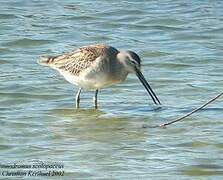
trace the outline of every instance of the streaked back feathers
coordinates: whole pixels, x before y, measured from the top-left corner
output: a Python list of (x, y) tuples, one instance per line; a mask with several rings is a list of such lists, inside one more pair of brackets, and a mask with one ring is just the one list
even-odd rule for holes
[[(38, 62), (39, 64), (62, 70), (67, 71), (76, 76), (80, 73), (87, 68), (91, 66), (91, 65), (97, 58), (105, 56), (115, 56), (118, 52), (118, 50), (110, 46), (105, 45), (101, 44), (97, 44), (97, 45), (84, 46), (79, 48), (79, 49), (72, 51), (72, 52), (57, 56), (41, 57), (39, 61)], [(112, 58), (114, 57), (109, 57)]]

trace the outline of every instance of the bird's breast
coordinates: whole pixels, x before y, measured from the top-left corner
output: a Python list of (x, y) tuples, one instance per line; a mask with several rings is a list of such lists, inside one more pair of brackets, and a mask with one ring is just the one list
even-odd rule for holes
[(101, 64), (101, 65), (93, 67), (82, 73), (80, 76), (78, 84), (82, 87), (88, 89), (98, 89), (106, 87), (122, 82), (126, 79), (128, 73), (121, 68), (116, 68), (112, 67), (111, 69), (111, 63), (108, 67), (108, 64)]

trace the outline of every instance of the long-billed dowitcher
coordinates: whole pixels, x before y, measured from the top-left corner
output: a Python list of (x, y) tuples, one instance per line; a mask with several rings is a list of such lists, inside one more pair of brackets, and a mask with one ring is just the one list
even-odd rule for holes
[(141, 61), (139, 57), (135, 52), (129, 51), (120, 51), (113, 47), (101, 44), (92, 45), (80, 47), (80, 48), (71, 52), (56, 56), (41, 57), (38, 63), (42, 65), (48, 66), (59, 71), (59, 73), (63, 75), (66, 80), (72, 84), (79, 86), (79, 89), (76, 95), (76, 108), (79, 108), (80, 100), (80, 94), (82, 89), (88, 89), (95, 90), (94, 103), (96, 109), (98, 107), (97, 100), (98, 90), (102, 88), (107, 87), (114, 84), (119, 83), (124, 81), (129, 73), (134, 73), (139, 79), (145, 88), (148, 92), (152, 99), (155, 104), (160, 104), (159, 100), (141, 72), (140, 68), (141, 66)]

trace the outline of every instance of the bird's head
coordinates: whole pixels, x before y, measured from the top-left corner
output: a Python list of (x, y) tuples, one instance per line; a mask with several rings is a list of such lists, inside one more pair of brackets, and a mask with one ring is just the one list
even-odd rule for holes
[(135, 52), (131, 51), (121, 51), (117, 56), (120, 61), (122, 62), (125, 67), (126, 71), (129, 73), (135, 73), (135, 70), (136, 68), (139, 69), (141, 68), (141, 60), (140, 58)]
[(161, 104), (159, 100), (149, 84), (148, 83), (144, 77), (141, 71), (141, 60), (140, 58), (135, 52), (131, 51), (121, 51), (117, 56), (118, 60), (123, 64), (125, 68), (128, 73), (132, 73), (136, 74), (136, 75), (143, 85), (151, 97), (154, 103), (157, 104)]

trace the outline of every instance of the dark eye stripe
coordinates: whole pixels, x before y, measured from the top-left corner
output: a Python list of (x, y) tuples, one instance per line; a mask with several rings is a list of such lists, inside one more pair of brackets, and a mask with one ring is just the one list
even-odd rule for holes
[(135, 60), (140, 67), (141, 61), (139, 57), (136, 53), (132, 51), (128, 51), (132, 58), (133, 60), (134, 58), (134, 62)]
[(136, 65), (138, 64), (136, 61), (132, 60), (131, 61), (132, 63)]

